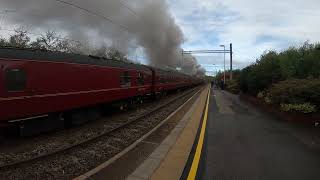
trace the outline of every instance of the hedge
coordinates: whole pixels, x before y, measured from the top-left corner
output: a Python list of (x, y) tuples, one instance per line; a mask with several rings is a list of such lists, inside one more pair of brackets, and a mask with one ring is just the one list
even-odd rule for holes
[(271, 100), (273, 104), (295, 104), (293, 105), (309, 103), (312, 105), (315, 105), (320, 108), (320, 79), (314, 79), (308, 78), (310, 79), (294, 79), (283, 81), (280, 82), (275, 84), (270, 88), (268, 90)]
[(297, 48), (292, 47), (286, 50), (279, 53), (273, 50), (267, 51), (253, 64), (243, 69), (240, 74), (239, 83), (241, 91), (256, 96), (260, 92), (270, 87), (274, 84), (288, 79), (299, 79), (316, 78), (320, 78), (320, 44), (310, 44), (306, 41), (301, 47)]

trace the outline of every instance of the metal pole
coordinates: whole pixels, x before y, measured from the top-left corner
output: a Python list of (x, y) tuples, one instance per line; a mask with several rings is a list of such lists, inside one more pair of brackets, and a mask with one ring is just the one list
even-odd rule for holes
[(225, 46), (223, 46), (224, 48), (224, 84), (226, 81), (226, 67), (225, 64), (226, 66), (225, 57)]
[(233, 67), (233, 56), (232, 43), (230, 43), (230, 80), (234, 79), (233, 78), (233, 71), (232, 73)]
[(182, 48), (181, 53), (182, 53), (181, 62), (180, 66), (182, 67), (180, 67), (181, 69), (182, 72), (183, 61), (184, 55), (184, 50)]

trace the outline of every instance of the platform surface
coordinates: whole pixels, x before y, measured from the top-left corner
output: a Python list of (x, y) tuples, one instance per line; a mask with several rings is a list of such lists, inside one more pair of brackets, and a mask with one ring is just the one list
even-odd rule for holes
[(211, 91), (207, 126), (204, 145), (201, 156), (201, 160), (197, 174), (197, 179), (214, 180), (254, 180), (258, 179), (275, 180), (315, 180), (320, 179), (320, 151), (319, 144), (316, 143), (317, 137), (310, 134), (305, 129), (297, 128), (288, 122), (284, 122), (269, 115), (259, 111), (253, 107), (240, 101), (238, 97), (223, 91), (216, 90)]

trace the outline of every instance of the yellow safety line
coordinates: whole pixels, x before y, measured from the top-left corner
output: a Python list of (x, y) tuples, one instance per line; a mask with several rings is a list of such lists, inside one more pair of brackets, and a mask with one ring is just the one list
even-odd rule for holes
[(207, 120), (208, 114), (208, 110), (210, 95), (210, 89), (212, 88), (209, 88), (209, 91), (206, 106), (204, 117), (202, 125), (200, 134), (199, 139), (197, 146), (196, 151), (192, 164), (187, 180), (194, 180), (196, 177), (197, 172), (200, 159), (203, 146), (205, 133), (206, 129)]

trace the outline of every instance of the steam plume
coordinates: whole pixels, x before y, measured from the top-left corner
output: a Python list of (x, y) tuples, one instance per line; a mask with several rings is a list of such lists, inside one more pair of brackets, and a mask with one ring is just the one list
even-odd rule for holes
[[(58, 31), (68, 36), (72, 39), (82, 42), (89, 42), (91, 47), (98, 48), (108, 46), (113, 46), (125, 53), (139, 46), (143, 48), (148, 57), (149, 63), (154, 66), (161, 67), (170, 67), (174, 68), (180, 65), (181, 58), (180, 47), (184, 39), (182, 31), (176, 24), (169, 11), (166, 0), (131, 0), (126, 2), (118, 0), (64, 0), (64, 1), (86, 9), (89, 11), (82, 10), (76, 7), (53, 0), (1, 0), (0, 6), (6, 9), (16, 10), (8, 15), (5, 22), (18, 26), (23, 26), (33, 31), (42, 31), (53, 30)], [(186, 73), (197, 74), (200, 69), (198, 64), (195, 59), (187, 58), (186, 64), (182, 67)]]

